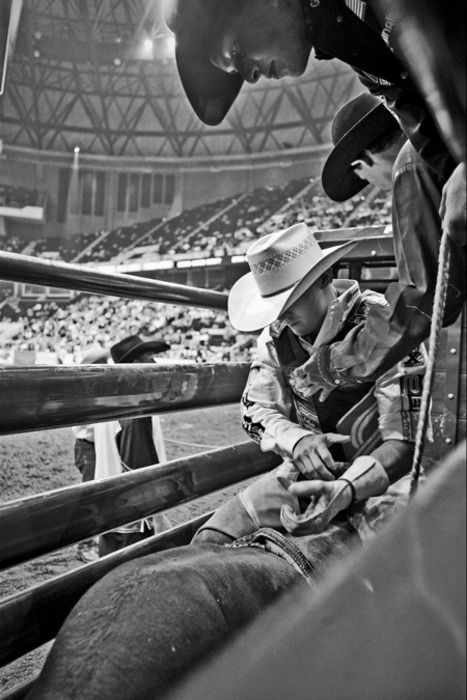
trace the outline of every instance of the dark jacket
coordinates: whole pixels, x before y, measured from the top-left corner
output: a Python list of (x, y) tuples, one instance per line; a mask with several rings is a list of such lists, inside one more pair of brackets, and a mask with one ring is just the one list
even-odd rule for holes
[(430, 114), (423, 98), (411, 79), (405, 66), (394, 53), (391, 43), (392, 26), (390, 20), (380, 21), (368, 3), (364, 21), (360, 20), (345, 4), (344, 0), (302, 0), (305, 21), (310, 35), (316, 58), (324, 60), (336, 58), (345, 62), (355, 70), (361, 81), (372, 94), (383, 97), (387, 105), (397, 116), (405, 133), (417, 151), (431, 167), (446, 180), (455, 167), (455, 162), (449, 153)]

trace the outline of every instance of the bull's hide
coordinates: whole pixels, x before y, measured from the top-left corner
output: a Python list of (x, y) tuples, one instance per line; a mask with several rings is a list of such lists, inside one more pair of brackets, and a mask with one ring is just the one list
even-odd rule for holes
[(285, 560), (259, 549), (248, 548), (235, 550), (218, 545), (188, 545), (149, 555), (122, 565), (109, 573), (86, 593), (69, 615), (57, 637), (40, 678), (28, 699), (81, 700), (141, 700), (159, 698), (174, 680), (178, 680), (197, 661), (219, 646), (229, 635), (249, 621), (282, 592), (302, 578)]

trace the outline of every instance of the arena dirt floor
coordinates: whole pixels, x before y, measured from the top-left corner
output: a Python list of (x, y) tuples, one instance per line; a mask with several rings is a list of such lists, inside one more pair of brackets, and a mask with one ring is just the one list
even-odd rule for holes
[[(74, 441), (71, 428), (0, 437), (0, 503), (80, 482), (80, 474), (73, 465), (73, 447)], [(240, 426), (239, 407), (231, 405), (167, 415), (161, 417), (166, 444), (168, 460), (243, 441), (247, 439)], [(76, 546), (72, 546), (0, 573), (0, 599), (62, 573), (83, 564), (76, 558)], [(0, 694), (36, 675), (40, 668), (51, 645), (47, 644), (0, 670)], [(167, 512), (174, 525), (216, 507), (237, 490), (236, 486), (202, 498)]]

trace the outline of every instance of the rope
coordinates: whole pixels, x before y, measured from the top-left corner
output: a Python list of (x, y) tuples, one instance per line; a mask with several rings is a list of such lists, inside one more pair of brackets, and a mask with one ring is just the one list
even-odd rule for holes
[(422, 465), (423, 452), (429, 417), (429, 413), (436, 361), (438, 353), (448, 287), (448, 275), (450, 260), (450, 248), (448, 244), (449, 239), (446, 231), (443, 231), (440, 244), (438, 267), (430, 332), (427, 368), (424, 379), (419, 418), (415, 440), (415, 447), (411, 473), (410, 496), (414, 496), (417, 490), (420, 478), (424, 476), (424, 471)]

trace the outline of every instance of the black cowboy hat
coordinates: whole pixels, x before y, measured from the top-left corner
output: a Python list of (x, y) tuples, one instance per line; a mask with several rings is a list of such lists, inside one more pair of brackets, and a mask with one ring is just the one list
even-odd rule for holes
[(224, 118), (239, 93), (244, 81), (240, 74), (228, 74), (211, 64), (209, 54), (214, 25), (226, 0), (165, 0), (164, 8), (167, 25), (175, 35), (176, 45), (176, 62), (181, 81), (186, 94), (197, 116), (206, 124), (210, 126), (218, 125)]
[(111, 347), (110, 351), (112, 359), (115, 363), (126, 363), (130, 362), (143, 353), (151, 351), (157, 354), (170, 349), (170, 345), (159, 339), (155, 338), (145, 341), (137, 335), (133, 335), (126, 338)]
[(393, 130), (399, 126), (397, 120), (379, 99), (369, 93), (362, 93), (345, 104), (335, 115), (331, 128), (331, 136), (334, 147), (327, 159), (323, 168), (321, 177), (323, 189), (330, 198), (339, 202), (344, 201), (352, 197), (364, 188), (368, 183), (356, 175), (350, 164), (368, 147), (385, 133)]

